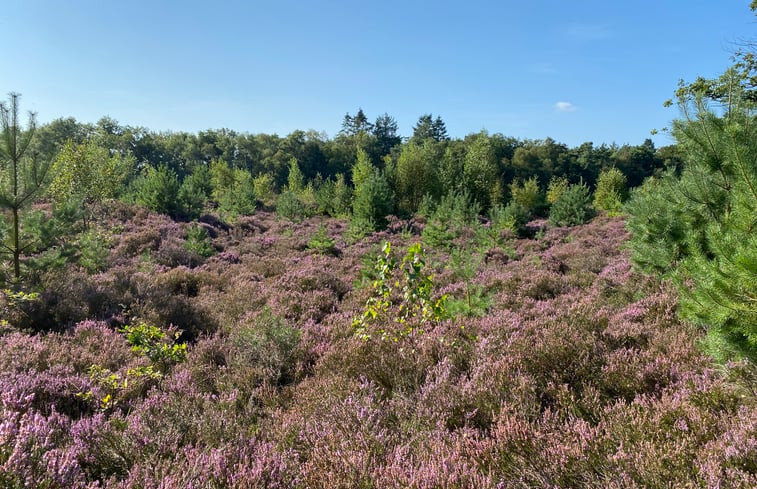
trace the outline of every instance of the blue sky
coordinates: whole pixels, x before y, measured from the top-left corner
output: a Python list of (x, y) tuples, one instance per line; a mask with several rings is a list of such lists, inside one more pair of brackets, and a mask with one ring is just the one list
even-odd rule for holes
[[(225, 127), (242, 132), (287, 134), (295, 129), (313, 129), (336, 135), (344, 115), (361, 107), (371, 119), (386, 112), (398, 121), (401, 134), (408, 136), (421, 113), (441, 115), (452, 137), (484, 130), (522, 138), (541, 139), (549, 137), (573, 146), (585, 141), (638, 144), (650, 135), (650, 129), (666, 127), (677, 111), (661, 107), (681, 78), (691, 80), (698, 75), (713, 76), (727, 68), (736, 40), (754, 38), (756, 17), (748, 10), (749, 0), (625, 1), (382, 1), (378, 2), (234, 1), (23, 1), (7, 1), (0, 22), (0, 93), (21, 92), (23, 108), (37, 112), (41, 123), (66, 115), (90, 123), (107, 114), (122, 123), (158, 130), (191, 131)], [(670, 143), (666, 135), (653, 138), (658, 145)]]

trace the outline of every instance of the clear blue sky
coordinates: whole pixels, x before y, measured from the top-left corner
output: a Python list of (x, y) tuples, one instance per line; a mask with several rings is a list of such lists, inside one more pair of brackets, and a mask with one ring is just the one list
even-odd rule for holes
[[(748, 8), (749, 0), (559, 1), (321, 1), (76, 1), (5, 0), (0, 18), (0, 95), (12, 91), (22, 93), (22, 108), (36, 111), (41, 123), (65, 116), (92, 123), (107, 114), (122, 123), (158, 130), (191, 131), (225, 127), (242, 132), (287, 134), (295, 129), (324, 131), (331, 137), (338, 132), (343, 116), (362, 107), (371, 120), (386, 111), (398, 121), (401, 134), (408, 136), (421, 113), (441, 115), (451, 135), (457, 137), (483, 129), (521, 138), (541, 139), (550, 137), (573, 146), (585, 141), (638, 144), (677, 115), (675, 109), (664, 109), (661, 104), (672, 95), (678, 80), (717, 75), (727, 67), (737, 40), (755, 38), (755, 18)], [(657, 145), (668, 144), (667, 136), (655, 136)]]

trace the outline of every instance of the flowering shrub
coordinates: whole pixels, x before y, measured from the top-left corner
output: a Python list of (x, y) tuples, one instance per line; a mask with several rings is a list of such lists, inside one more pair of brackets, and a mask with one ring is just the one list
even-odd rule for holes
[[(718, 369), (697, 349), (701, 331), (677, 320), (675, 296), (667, 285), (634, 273), (623, 245), (628, 238), (622, 219), (602, 216), (577, 227), (547, 229), (534, 240), (506, 236), (508, 251), (423, 250), (417, 243), (419, 230), (397, 226), (347, 245), (342, 237), (348, 222), (313, 218), (292, 225), (263, 210), (231, 227), (212, 223), (214, 246), (223, 252), (192, 268), (126, 253), (129, 243), (157, 251), (169, 243), (183, 243), (182, 226), (163, 216), (135, 212), (109, 215), (109, 225), (124, 228), (119, 242), (113, 242), (103, 270), (91, 276), (75, 265), (44, 277), (36, 309), (55, 308), (48, 316), (60, 332), (36, 334), (19, 331), (14, 318), (0, 335), (0, 486), (16, 488), (318, 487), (487, 488), (512, 487), (756, 487), (755, 368), (747, 362)], [(339, 246), (339, 256), (314, 254), (306, 244), (321, 228)], [(177, 340), (168, 324), (193, 328)], [(461, 307), (437, 299), (446, 296), (469, 305), (470, 314)], [(460, 236), (476, 236), (476, 230), (460, 228)], [(393, 249), (407, 250), (403, 260)]]

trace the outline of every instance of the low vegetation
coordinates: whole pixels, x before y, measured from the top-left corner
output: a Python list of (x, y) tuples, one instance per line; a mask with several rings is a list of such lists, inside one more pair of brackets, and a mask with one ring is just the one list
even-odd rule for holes
[(521, 141), (486, 132), (450, 140), (442, 118), (424, 114), (405, 143), (387, 114), (370, 123), (362, 110), (345, 116), (342, 132), (333, 140), (300, 131), (285, 137), (218, 132), (159, 134), (105, 120), (89, 126), (66, 118), (38, 128), (33, 118), (21, 128), (17, 94), (1, 106), (0, 238), (4, 261), (0, 275), (0, 487), (144, 489), (169, 487), (266, 488), (736, 487), (757, 488), (757, 256), (757, 151), (755, 147), (755, 61), (749, 53), (721, 78), (682, 85), (677, 95), (684, 117), (672, 124), (677, 146), (656, 149), (649, 140), (638, 146), (566, 147), (551, 140)]

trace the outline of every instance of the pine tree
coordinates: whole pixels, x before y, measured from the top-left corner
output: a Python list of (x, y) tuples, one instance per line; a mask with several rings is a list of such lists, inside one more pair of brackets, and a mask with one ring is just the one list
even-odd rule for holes
[(590, 220), (594, 215), (594, 211), (591, 206), (591, 197), (589, 189), (584, 183), (571, 185), (564, 191), (560, 195), (550, 208), (549, 219), (551, 224), (564, 227), (580, 225)]
[[(754, 69), (730, 69), (720, 79), (681, 86), (676, 95), (684, 118), (673, 122), (673, 133), (685, 157), (680, 176), (669, 174), (661, 179), (649, 181), (634, 194), (627, 208), (630, 214), (628, 226), (632, 233), (632, 259), (641, 268), (671, 277), (680, 295), (680, 312), (683, 317), (705, 327), (708, 332), (705, 347), (720, 361), (736, 358), (746, 358), (757, 362), (757, 120), (755, 116), (757, 105), (748, 95), (748, 83)], [(711, 104), (720, 105), (720, 110), (711, 109)]]
[(0, 208), (9, 212), (11, 224), (9, 242), (1, 245), (12, 257), (14, 281), (18, 284), (21, 277), (21, 256), (31, 243), (22, 243), (22, 211), (30, 206), (41, 192), (46, 181), (51, 165), (49, 161), (41, 161), (28, 151), (36, 130), (36, 119), (34, 114), (30, 112), (27, 128), (23, 129), (19, 120), (19, 94), (12, 92), (8, 103), (0, 103), (0, 169)]

